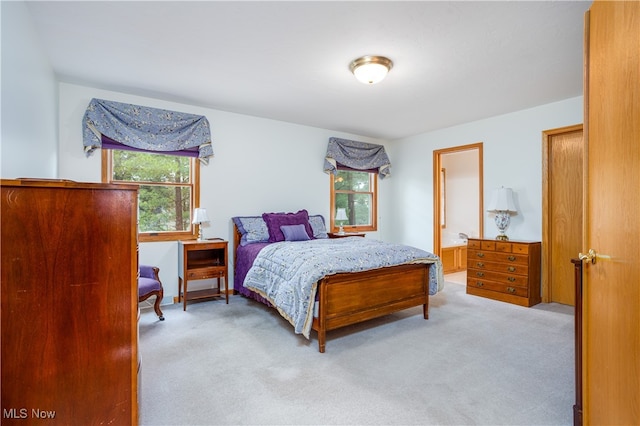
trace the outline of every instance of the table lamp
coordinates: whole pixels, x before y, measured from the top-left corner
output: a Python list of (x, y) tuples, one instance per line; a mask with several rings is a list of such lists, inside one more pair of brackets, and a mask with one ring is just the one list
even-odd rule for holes
[[(344, 208), (338, 208), (336, 214), (335, 221), (344, 221), (348, 220), (348, 218), (346, 214), (346, 209)], [(343, 223), (341, 223), (339, 227), (338, 235), (344, 235), (345, 233), (343, 227)]]
[(513, 201), (513, 193), (511, 188), (507, 188), (501, 187), (493, 191), (491, 202), (490, 201), (488, 212), (495, 213), (495, 223), (500, 233), (496, 236), (496, 240), (501, 240), (505, 241), (509, 239), (505, 232), (510, 223), (510, 216), (518, 214)]
[(199, 227), (198, 241), (202, 241), (204, 239), (203, 237), (203, 233), (201, 224), (209, 221), (207, 214), (206, 209), (202, 208), (195, 208), (193, 214), (193, 219), (192, 223), (198, 225)]

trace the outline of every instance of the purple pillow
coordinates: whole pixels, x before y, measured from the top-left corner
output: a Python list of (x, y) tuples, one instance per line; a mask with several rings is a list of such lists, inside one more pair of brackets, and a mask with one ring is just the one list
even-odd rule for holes
[(310, 239), (313, 238), (313, 232), (309, 223), (308, 212), (305, 210), (301, 210), (295, 213), (263, 213), (262, 217), (267, 225), (267, 227), (269, 234), (269, 242), (275, 242), (284, 241), (285, 239), (284, 235), (280, 227), (288, 225), (296, 225), (300, 224), (304, 225), (306, 232)]
[(284, 225), (280, 227), (281, 230), (284, 236), (285, 241), (302, 241), (311, 240), (303, 224), (299, 224), (297, 225)]

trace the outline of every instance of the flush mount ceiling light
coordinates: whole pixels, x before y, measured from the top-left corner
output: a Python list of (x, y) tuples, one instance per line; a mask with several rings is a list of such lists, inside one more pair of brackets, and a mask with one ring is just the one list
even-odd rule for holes
[(384, 79), (386, 75), (393, 66), (393, 62), (388, 58), (380, 56), (364, 56), (352, 61), (349, 68), (356, 78), (364, 84), (375, 84)]

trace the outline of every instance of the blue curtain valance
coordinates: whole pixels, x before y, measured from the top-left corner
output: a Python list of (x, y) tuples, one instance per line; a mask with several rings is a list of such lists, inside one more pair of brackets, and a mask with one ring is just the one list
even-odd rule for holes
[(89, 104), (83, 118), (83, 143), (85, 152), (88, 157), (95, 149), (103, 147), (103, 136), (118, 143), (141, 150), (151, 152), (171, 152), (180, 151), (187, 155), (197, 149), (197, 157), (206, 164), (213, 153), (209, 123), (206, 117), (197, 115), (104, 100), (93, 98)]
[(379, 177), (382, 179), (391, 175), (391, 164), (385, 150), (384, 146), (362, 142), (332, 137), (329, 141), (325, 158), (324, 167), (325, 172), (331, 174), (337, 174), (338, 166), (341, 165), (352, 169), (361, 170), (377, 170)]

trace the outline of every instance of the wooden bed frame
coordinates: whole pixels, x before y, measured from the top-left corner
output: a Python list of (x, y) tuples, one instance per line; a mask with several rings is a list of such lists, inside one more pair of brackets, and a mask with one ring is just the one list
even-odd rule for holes
[[(314, 318), (312, 327), (318, 334), (319, 351), (324, 354), (326, 343), (326, 332), (413, 307), (423, 305), (423, 318), (428, 320), (429, 290), (429, 272), (430, 264), (407, 264), (353, 273), (343, 273), (327, 276), (318, 282), (318, 315)], [(240, 243), (241, 235), (234, 223), (234, 267), (236, 253)]]

